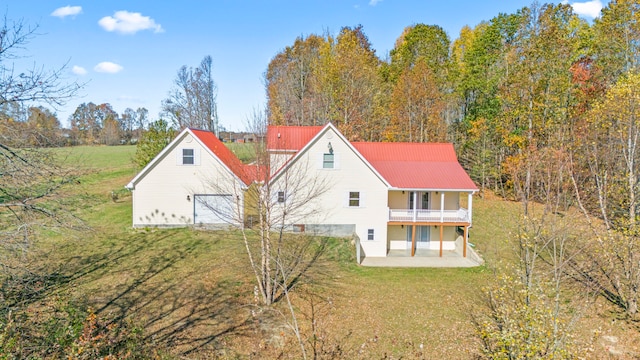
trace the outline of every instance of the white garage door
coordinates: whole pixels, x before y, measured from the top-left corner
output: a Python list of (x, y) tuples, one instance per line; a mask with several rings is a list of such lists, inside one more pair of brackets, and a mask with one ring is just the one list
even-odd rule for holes
[(194, 198), (195, 202), (194, 215), (195, 224), (220, 224), (233, 222), (233, 210), (232, 195), (215, 194), (217, 195), (195, 195)]

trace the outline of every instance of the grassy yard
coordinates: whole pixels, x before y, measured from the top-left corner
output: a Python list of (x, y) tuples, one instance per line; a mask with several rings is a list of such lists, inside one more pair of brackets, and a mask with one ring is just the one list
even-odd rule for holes
[[(108, 193), (119, 190), (134, 176), (136, 171), (130, 162), (135, 147), (80, 147), (61, 150), (69, 162), (85, 166), (89, 171), (67, 195), (77, 206), (77, 213), (90, 226), (86, 231), (49, 235), (38, 245), (42, 267), (65, 278), (48, 293), (44, 303), (62, 298), (86, 301), (101, 315), (119, 321), (133, 322), (143, 328), (145, 341), (169, 352), (169, 356), (192, 358), (272, 358), (283, 352), (286, 359), (300, 357), (293, 334), (287, 326), (291, 319), (283, 301), (271, 309), (261, 308), (254, 297), (254, 279), (248, 269), (248, 262), (239, 233), (193, 229), (131, 229), (131, 196), (123, 191), (114, 203)], [(323, 256), (307, 273), (305, 284), (292, 293), (303, 337), (310, 345), (333, 357), (352, 358), (381, 358), (468, 359), (473, 357), (476, 347), (469, 315), (479, 307), (480, 290), (492, 277), (491, 269), (498, 259), (512, 257), (508, 240), (516, 222), (519, 204), (488, 197), (474, 200), (474, 223), (470, 240), (487, 261), (487, 265), (470, 269), (409, 269), (365, 268), (355, 264), (355, 250), (348, 239), (329, 239)]]

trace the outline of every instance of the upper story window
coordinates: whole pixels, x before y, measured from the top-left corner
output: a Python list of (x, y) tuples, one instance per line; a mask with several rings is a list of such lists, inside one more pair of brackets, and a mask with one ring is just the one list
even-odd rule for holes
[(333, 169), (334, 167), (334, 154), (332, 153), (327, 153), (323, 154), (323, 168), (328, 169)]
[(284, 203), (285, 201), (285, 192), (283, 191), (279, 191), (277, 194), (277, 202), (280, 203)]
[(360, 205), (360, 192), (349, 192), (349, 207), (359, 207)]
[(368, 229), (367, 238), (367, 240), (374, 240), (374, 229)]
[(194, 165), (195, 163), (195, 156), (194, 149), (182, 149), (182, 164), (185, 165)]

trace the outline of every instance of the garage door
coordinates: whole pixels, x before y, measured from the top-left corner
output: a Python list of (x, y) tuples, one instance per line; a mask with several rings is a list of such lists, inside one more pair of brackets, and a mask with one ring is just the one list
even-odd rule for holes
[(195, 224), (218, 224), (234, 222), (232, 197), (231, 195), (215, 194), (209, 195), (195, 195), (194, 198), (194, 220)]

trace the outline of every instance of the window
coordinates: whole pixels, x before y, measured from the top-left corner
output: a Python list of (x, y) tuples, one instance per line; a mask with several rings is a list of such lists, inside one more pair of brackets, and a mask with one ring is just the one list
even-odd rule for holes
[(359, 207), (360, 205), (360, 192), (349, 192), (349, 207)]
[(193, 165), (195, 164), (194, 149), (182, 149), (182, 164), (185, 165)]
[(334, 168), (334, 154), (332, 153), (326, 153), (324, 154), (323, 155), (323, 168), (331, 169)]
[(368, 229), (367, 240), (374, 240), (374, 229)]
[(285, 201), (285, 192), (283, 191), (279, 191), (277, 195), (277, 199), (278, 203), (284, 203)]

